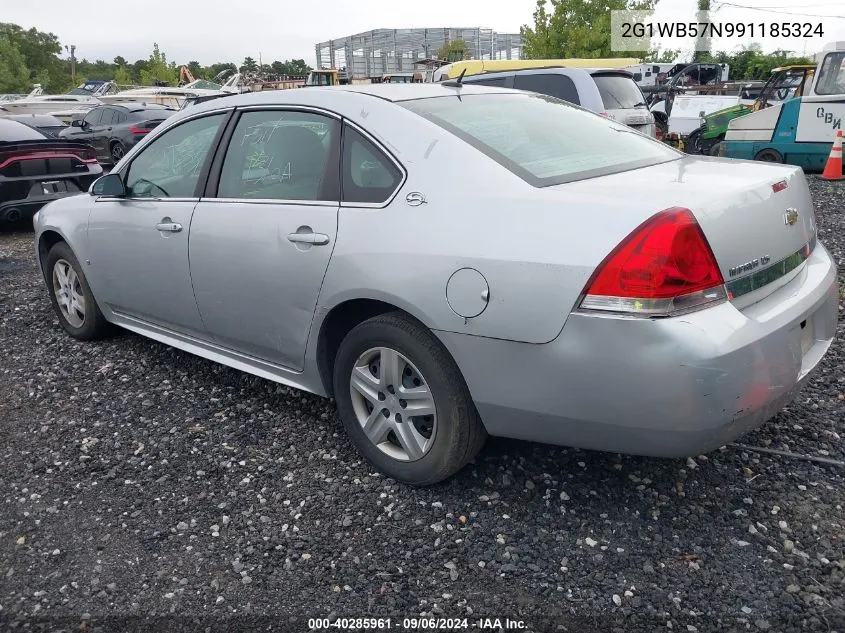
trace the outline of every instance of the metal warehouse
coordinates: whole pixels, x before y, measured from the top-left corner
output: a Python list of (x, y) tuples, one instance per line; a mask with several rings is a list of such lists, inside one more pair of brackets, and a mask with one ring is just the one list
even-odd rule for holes
[(499, 33), (487, 28), (458, 28), (445, 27), (439, 28), (395, 29), (377, 29), (315, 44), (317, 67), (345, 68), (351, 77), (369, 77), (398, 72), (409, 72), (415, 70), (414, 61), (433, 58), (446, 43), (458, 40), (464, 40), (473, 59), (519, 59), (522, 53), (522, 40), (520, 35)]

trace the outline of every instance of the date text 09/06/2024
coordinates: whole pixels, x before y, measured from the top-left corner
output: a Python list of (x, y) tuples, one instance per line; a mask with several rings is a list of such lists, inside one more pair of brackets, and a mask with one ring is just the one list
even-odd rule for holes
[(822, 23), (799, 22), (750, 22), (746, 23), (688, 22), (622, 22), (621, 27), (621, 38), (664, 37), (668, 38), (729, 37), (756, 37), (811, 38), (824, 36), (824, 29)]
[(411, 617), (400, 619), (364, 617), (360, 618), (308, 618), (308, 629), (312, 631), (329, 630), (402, 630), (412, 631), (417, 630), (465, 630), (469, 629), (484, 630), (521, 630), (526, 628), (526, 623), (521, 620), (514, 620), (507, 618), (441, 618)]

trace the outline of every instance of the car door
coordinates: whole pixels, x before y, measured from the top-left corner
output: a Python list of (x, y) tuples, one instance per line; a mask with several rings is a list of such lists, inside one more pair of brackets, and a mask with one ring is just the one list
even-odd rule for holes
[(108, 159), (108, 139), (114, 120), (117, 111), (111, 107), (101, 108), (102, 112), (101, 117), (91, 129), (90, 134), (90, 143), (97, 150), (98, 159), (102, 161)]
[(251, 109), (241, 113), (225, 150), (215, 160), (206, 196), (198, 204), (191, 224), (189, 253), (192, 282), (199, 310), (208, 333), (221, 346), (296, 370), (302, 369), (305, 348), (321, 285), (335, 242), (339, 204), (340, 122), (335, 116), (315, 109)]
[(192, 290), (188, 260), (188, 237), (191, 218), (228, 113), (216, 112), (189, 119), (167, 130), (144, 147), (121, 172), (126, 188), (125, 198), (97, 198), (89, 217), (88, 236), (90, 257), (89, 274), (98, 290), (98, 299), (119, 316), (187, 334), (202, 334), (203, 328)]
[(106, 108), (100, 107), (96, 107), (87, 112), (82, 119), (80, 126), (71, 126), (69, 137), (73, 140), (87, 143), (91, 143), (92, 131), (99, 122), (103, 111)]

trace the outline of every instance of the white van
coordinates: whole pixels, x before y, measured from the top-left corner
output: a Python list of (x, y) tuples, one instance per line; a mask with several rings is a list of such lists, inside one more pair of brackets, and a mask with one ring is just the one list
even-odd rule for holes
[(646, 105), (643, 94), (630, 72), (616, 69), (547, 67), (488, 73), (463, 77), (462, 82), (523, 90), (547, 95), (570, 102), (619, 122), (651, 137), (656, 137), (654, 118)]

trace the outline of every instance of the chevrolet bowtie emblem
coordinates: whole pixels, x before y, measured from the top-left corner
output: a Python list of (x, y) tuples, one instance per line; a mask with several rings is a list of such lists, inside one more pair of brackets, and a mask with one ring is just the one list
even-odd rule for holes
[(788, 208), (784, 214), (784, 221), (785, 225), (790, 226), (797, 224), (799, 214), (796, 208)]

